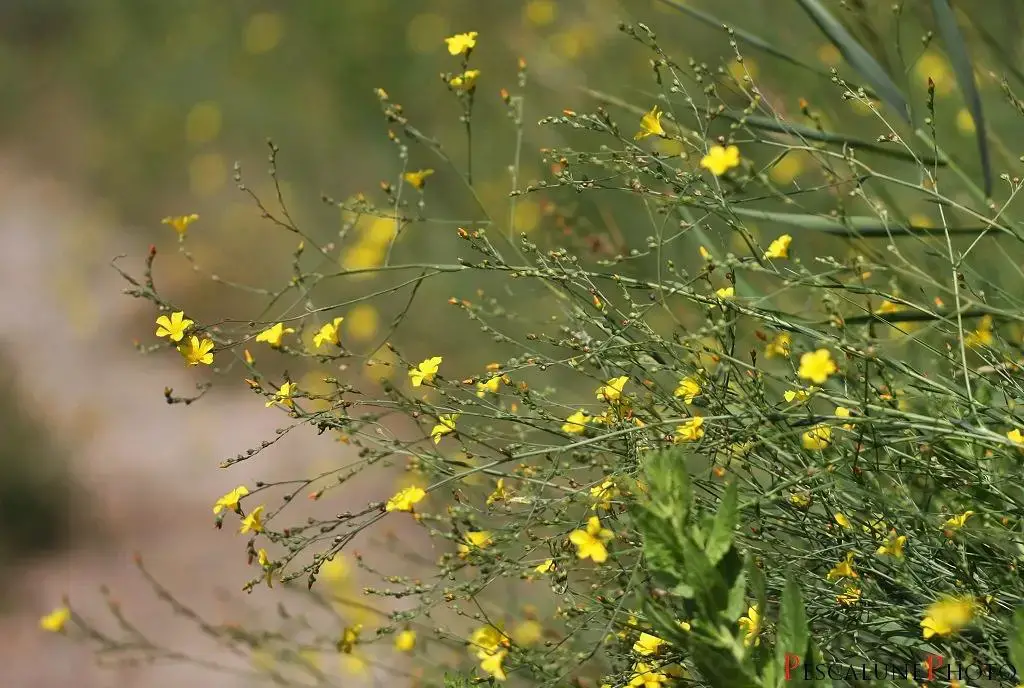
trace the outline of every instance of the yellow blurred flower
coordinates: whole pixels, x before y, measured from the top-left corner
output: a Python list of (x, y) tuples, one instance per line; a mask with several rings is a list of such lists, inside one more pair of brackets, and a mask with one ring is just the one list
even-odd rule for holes
[(903, 558), (904, 554), (904, 547), (908, 537), (904, 535), (897, 535), (896, 531), (894, 528), (880, 547), (876, 551), (876, 555), (883, 555), (892, 556), (896, 558)]
[(480, 549), (485, 549), (494, 543), (490, 531), (470, 531), (465, 534), (465, 542), (458, 545), (458, 551), (461, 557), (465, 557), (473, 548)]
[(696, 416), (681, 424), (676, 427), (674, 438), (674, 442), (678, 443), (692, 441), (696, 441), (704, 437), (705, 431), (703, 427), (704, 419), (702, 416)]
[(788, 252), (792, 239), (791, 235), (785, 234), (772, 241), (768, 248), (765, 252), (763, 258), (766, 259), (788, 259)]
[(416, 642), (416, 635), (415, 631), (406, 629), (396, 634), (394, 642), (395, 649), (401, 652), (410, 652), (415, 648)]
[(256, 342), (265, 342), (270, 346), (274, 348), (281, 347), (283, 335), (296, 332), (293, 328), (285, 328), (283, 324), (279, 322), (274, 325), (259, 333), (256, 337)]
[(740, 627), (745, 633), (743, 641), (745, 646), (760, 645), (760, 640), (759, 635), (761, 628), (761, 617), (757, 605), (753, 605), (748, 608), (747, 615), (740, 618), (738, 623)]
[(851, 551), (846, 554), (845, 559), (834, 565), (826, 576), (826, 580), (833, 582), (845, 578), (857, 578), (860, 576), (853, 567), (855, 553)]
[(798, 376), (802, 379), (809, 379), (815, 384), (822, 384), (826, 382), (829, 376), (837, 372), (837, 367), (831, 356), (830, 350), (824, 349), (819, 349), (815, 351), (806, 353), (801, 356), (800, 365), (798, 371)]
[(411, 486), (400, 490), (387, 501), (385, 508), (386, 512), (397, 511), (413, 512), (414, 506), (426, 496), (426, 492), (422, 488), (415, 486)]
[(588, 415), (581, 409), (569, 416), (561, 427), (562, 431), (571, 434), (582, 434), (586, 428), (586, 423), (591, 422), (591, 416)]
[(459, 90), (469, 90), (475, 86), (475, 83), (480, 74), (480, 70), (473, 69), (465, 71), (464, 74), (453, 76), (449, 82), (449, 85), (453, 88)]
[(339, 328), (344, 319), (343, 317), (336, 317), (330, 322), (323, 324), (313, 338), (313, 344), (318, 349), (328, 343), (336, 345), (340, 345), (340, 333)]
[(701, 394), (702, 390), (701, 386), (697, 380), (691, 377), (687, 377), (680, 380), (678, 385), (673, 393), (675, 397), (682, 398), (685, 404), (692, 404), (695, 398)]
[(288, 408), (294, 408), (294, 403), (292, 397), (297, 387), (296, 383), (288, 382), (284, 382), (281, 386), (272, 399), (264, 405), (268, 408), (276, 404), (279, 404)]
[(452, 414), (443, 414), (438, 417), (438, 423), (433, 426), (430, 435), (435, 445), (438, 444), (443, 436), (455, 432), (456, 419), (461, 415), (457, 412)]
[(740, 153), (738, 147), (732, 145), (725, 147), (718, 145), (714, 145), (709, 150), (708, 154), (703, 157), (700, 162), (701, 167), (708, 170), (715, 176), (721, 176), (731, 169), (740, 165)]
[(964, 337), (964, 345), (971, 348), (977, 348), (991, 345), (993, 341), (993, 318), (989, 315), (985, 315), (980, 320), (977, 328)]
[(62, 606), (43, 616), (39, 622), (40, 628), (46, 631), (54, 633), (62, 632), (68, 622), (71, 618), (71, 611), (67, 606)]
[(610, 403), (619, 401), (622, 395), (623, 389), (629, 378), (628, 376), (621, 376), (608, 380), (604, 385), (599, 387), (596, 391), (596, 398), (600, 401), (605, 401)]
[(771, 342), (766, 345), (765, 350), (766, 358), (772, 358), (776, 357), (789, 358), (791, 351), (791, 334), (783, 332), (776, 335)]
[(170, 226), (178, 232), (179, 236), (183, 236), (185, 235), (190, 224), (191, 224), (199, 219), (199, 215), (194, 213), (189, 215), (165, 217), (161, 222)]
[(662, 646), (666, 644), (666, 641), (657, 636), (642, 631), (639, 637), (632, 647), (633, 652), (642, 656), (649, 656), (658, 654)]
[(936, 635), (941, 636), (950, 636), (969, 624), (973, 620), (976, 610), (977, 604), (973, 597), (948, 596), (940, 599), (930, 605), (927, 610), (924, 618), (920, 623), (924, 639), (928, 639)]
[(434, 169), (424, 169), (412, 172), (406, 172), (403, 176), (405, 181), (418, 190), (422, 190), (424, 187), (426, 178), (434, 174)]
[(822, 424), (817, 424), (802, 434), (802, 446), (806, 449), (814, 451), (818, 451), (826, 449), (831, 444), (832, 438), (832, 430), (828, 425)]
[(262, 515), (265, 509), (264, 505), (259, 505), (252, 510), (248, 515), (243, 518), (240, 528), (239, 533), (244, 534), (249, 532), (258, 533), (263, 532), (264, 529), (262, 521)]

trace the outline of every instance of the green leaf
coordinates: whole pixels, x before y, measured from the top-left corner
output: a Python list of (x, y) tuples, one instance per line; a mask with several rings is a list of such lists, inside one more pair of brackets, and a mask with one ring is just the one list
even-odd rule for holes
[(731, 481), (726, 487), (705, 544), (705, 552), (711, 564), (717, 564), (722, 558), (732, 545), (738, 521), (737, 488), (735, 481)]
[[(741, 41), (784, 61), (830, 79), (830, 74), (795, 58), (790, 51), (777, 48), (765, 40), (745, 30), (729, 26), (734, 36)], [(664, 4), (673, 8), (713, 28), (721, 30), (728, 26), (727, 23), (708, 13), (704, 12), (678, 0), (659, 0)]]
[[(866, 216), (848, 216), (841, 219), (820, 215), (778, 212), (739, 207), (732, 205), (729, 210), (737, 215), (772, 222), (777, 222), (804, 229), (835, 235), (863, 238), (909, 235), (916, 236), (944, 236), (945, 231), (941, 228), (926, 228), (914, 226), (904, 227), (896, 225), (886, 227), (878, 218)], [(975, 226), (977, 227), (957, 227), (949, 228), (950, 234), (979, 234), (986, 231), (1005, 231), (995, 226), (989, 227)]]
[(944, 42), (966, 104), (974, 122), (984, 182), (985, 195), (991, 195), (992, 187), (992, 172), (981, 100), (975, 79), (973, 66), (967, 51), (966, 44), (948, 0), (932, 0), (932, 7), (939, 32)]
[(833, 17), (817, 0), (796, 0), (818, 27), (838, 49), (847, 62), (852, 66), (878, 95), (881, 100), (888, 105), (906, 122), (910, 124), (909, 108), (905, 97), (878, 63), (853, 37), (838, 20)]
[(702, 677), (712, 686), (724, 688), (760, 688), (760, 683), (744, 667), (732, 652), (727, 648), (714, 645), (708, 642), (691, 642), (691, 652), (693, 661)]
[(948, 166), (948, 161), (943, 158), (937, 158), (930, 154), (909, 152), (901, 148), (896, 148), (846, 134), (825, 132), (806, 126), (783, 120), (754, 115), (746, 115), (742, 111), (712, 111), (711, 115), (724, 117), (735, 122), (741, 122), (754, 129), (783, 133), (798, 137), (802, 139), (840, 145), (856, 150), (868, 151), (884, 156), (931, 166)]
[(634, 522), (643, 539), (643, 553), (647, 565), (656, 576), (659, 583), (684, 596), (690, 596), (685, 588), (677, 588), (683, 581), (683, 554), (679, 539), (679, 531), (668, 521), (661, 518), (647, 510), (639, 510), (634, 517)]
[(682, 551), (683, 579), (694, 589), (695, 597), (701, 616), (707, 619), (717, 619), (724, 611), (728, 605), (728, 588), (718, 569), (710, 562), (704, 552), (689, 539), (684, 537), (681, 542)]
[(451, 674), (446, 672), (444, 675), (444, 688), (469, 688), (474, 684), (471, 678), (458, 674)]
[(647, 508), (653, 512), (681, 524), (687, 522), (692, 502), (692, 487), (683, 451), (669, 449), (653, 452), (649, 455), (644, 464), (644, 473), (649, 487), (650, 497)]
[(802, 663), (806, 659), (807, 655), (809, 636), (803, 601), (799, 586), (791, 576), (787, 581), (782, 597), (777, 633), (776, 655), (780, 666), (784, 666), (787, 659), (794, 656)]
[(1008, 641), (1008, 653), (1012, 665), (1020, 670), (1024, 670), (1024, 606), (1016, 608), (1013, 618), (1014, 627)]
[[(757, 566), (754, 554), (748, 554), (746, 560), (746, 567), (747, 577), (750, 582), (751, 591), (754, 603), (759, 610), (763, 611), (766, 606), (766, 583), (764, 574), (760, 567)], [(734, 617), (738, 618), (740, 614)]]

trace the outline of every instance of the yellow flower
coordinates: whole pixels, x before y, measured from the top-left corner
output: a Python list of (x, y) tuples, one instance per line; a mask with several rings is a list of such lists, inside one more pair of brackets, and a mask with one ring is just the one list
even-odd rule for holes
[(991, 316), (987, 315), (982, 317), (976, 329), (965, 336), (964, 341), (965, 346), (975, 348), (991, 345), (993, 341), (993, 336), (992, 331), (993, 321)]
[(971, 597), (945, 597), (929, 605), (926, 615), (920, 624), (923, 630), (923, 638), (928, 639), (936, 635), (943, 636), (948, 636), (958, 631), (969, 624), (973, 619), (976, 609), (976, 601)]
[(394, 645), (396, 649), (401, 652), (409, 652), (414, 649), (416, 642), (416, 635), (415, 631), (406, 629), (395, 635)]
[(171, 314), (170, 318), (165, 315), (158, 316), (155, 323), (159, 326), (155, 334), (159, 337), (168, 337), (171, 341), (180, 342), (184, 336), (185, 331), (194, 324), (194, 321), (185, 318), (182, 310)]
[(460, 414), (456, 413), (453, 414), (444, 414), (439, 416), (438, 423), (433, 426), (430, 435), (435, 445), (439, 443), (442, 437), (455, 431), (455, 423)]
[(522, 647), (528, 647), (537, 644), (543, 636), (543, 625), (532, 619), (527, 619), (515, 627), (511, 632), (512, 640), (518, 645)]
[(595, 486), (590, 489), (590, 496), (593, 501), (592, 508), (596, 510), (599, 507), (607, 510), (611, 508), (611, 501), (620, 494), (618, 489), (614, 481), (610, 479), (606, 479), (599, 485)]
[(628, 685), (631, 688), (637, 687), (642, 688), (659, 688), (662, 684), (666, 683), (670, 680), (666, 673), (657, 670), (657, 666), (652, 666), (641, 662), (637, 662), (632, 669), (633, 674)]
[(696, 397), (700, 395), (702, 390), (698, 380), (688, 377), (681, 380), (674, 392), (674, 396), (683, 399), (684, 403), (688, 405), (692, 403)]
[(789, 496), (789, 502), (794, 506), (801, 509), (805, 509), (809, 507), (811, 503), (811, 498), (808, 494), (802, 493), (794, 493)]
[(554, 559), (549, 558), (534, 568), (534, 571), (538, 573), (545, 574), (550, 572), (555, 569)]
[(876, 551), (876, 555), (888, 555), (897, 558), (902, 558), (904, 555), (903, 550), (908, 537), (904, 535), (897, 535), (894, 528), (880, 547)]
[(283, 324), (279, 322), (258, 334), (256, 338), (256, 342), (265, 342), (272, 347), (277, 348), (281, 346), (282, 342), (282, 338), (284, 334), (296, 332), (293, 328), (285, 328)]
[(740, 155), (739, 150), (736, 146), (731, 145), (726, 148), (719, 145), (714, 145), (709, 150), (708, 154), (703, 157), (700, 162), (701, 167), (708, 170), (716, 176), (720, 176), (726, 173), (730, 169), (737, 167), (740, 163)]
[(470, 90), (475, 86), (475, 82), (480, 74), (480, 70), (473, 69), (465, 71), (464, 74), (453, 76), (449, 82), (450, 87), (460, 90)]
[(788, 252), (792, 239), (791, 235), (785, 234), (772, 241), (768, 248), (765, 252), (763, 258), (766, 259), (788, 259)]
[(480, 382), (476, 383), (477, 389), (476, 395), (482, 398), (489, 392), (494, 394), (498, 393), (500, 385), (502, 381), (502, 377), (499, 375), (490, 378), (485, 382)]
[(250, 532), (258, 533), (263, 532), (262, 514), (265, 509), (264, 505), (259, 505), (252, 510), (249, 514), (243, 518), (239, 532), (242, 534)]
[(783, 332), (776, 335), (771, 342), (766, 345), (765, 352), (766, 358), (772, 358), (776, 357), (789, 358), (791, 350), (791, 334)]
[(964, 527), (968, 518), (976, 512), (970, 511), (966, 511), (960, 514), (955, 515), (945, 521), (943, 525), (944, 533), (947, 537), (952, 537), (954, 533)]
[(562, 431), (569, 434), (582, 434), (586, 429), (585, 424), (591, 420), (591, 417), (584, 413), (582, 409), (569, 416), (561, 427)]
[(688, 441), (695, 441), (701, 439), (705, 433), (703, 426), (704, 418), (701, 416), (696, 416), (687, 421), (682, 424), (677, 426), (674, 439), (676, 443)]
[(586, 530), (576, 530), (569, 534), (569, 541), (577, 547), (577, 556), (581, 559), (589, 558), (596, 563), (600, 564), (606, 561), (608, 554), (605, 543), (612, 538), (613, 534), (610, 530), (603, 528), (597, 516), (590, 516)]
[(338, 651), (347, 655), (352, 653), (358, 641), (362, 628), (362, 624), (357, 624), (353, 626), (344, 628), (341, 640), (338, 643)]
[(386, 512), (397, 511), (403, 511), (412, 512), (414, 506), (425, 497), (426, 493), (422, 488), (415, 486), (410, 486), (400, 490), (387, 501), (385, 508)]
[(483, 626), (474, 630), (470, 637), (469, 642), (479, 660), (500, 650), (509, 646), (509, 640), (500, 629), (493, 626)]
[(847, 583), (844, 587), (844, 592), (836, 596), (837, 603), (843, 606), (851, 606), (860, 601), (862, 590), (852, 583)]
[(484, 549), (494, 543), (490, 531), (470, 531), (465, 534), (465, 542), (459, 544), (458, 549), (460, 556), (465, 557), (473, 548)]
[(807, 401), (811, 396), (813, 390), (786, 390), (783, 395), (786, 402), (791, 403), (795, 402), (802, 403)]
[(628, 376), (620, 376), (607, 381), (605, 385), (599, 387), (596, 391), (596, 398), (600, 401), (613, 402), (617, 401), (621, 398), (623, 389), (625, 385), (629, 380)]
[(728, 287), (724, 287), (716, 290), (716, 296), (720, 299), (726, 300), (727, 299), (731, 299), (735, 296), (735, 292), (734, 287), (730, 286)]
[(504, 485), (504, 478), (499, 478), (496, 483), (495, 489), (487, 498), (486, 503), (489, 505), (499, 501), (507, 501), (508, 495)]
[(449, 53), (454, 56), (467, 53), (475, 47), (478, 32), (474, 31), (466, 33), (457, 34), (445, 39)]
[(170, 226), (178, 232), (179, 236), (183, 237), (187, 230), (188, 226), (199, 219), (199, 214), (189, 214), (191, 215), (167, 217), (163, 218), (161, 222)]
[(818, 451), (826, 449), (831, 443), (832, 439), (832, 430), (828, 425), (822, 424), (817, 424), (802, 434), (802, 446), (806, 449), (814, 451)]
[(830, 350), (824, 349), (819, 349), (813, 352), (804, 353), (801, 357), (800, 366), (798, 370), (798, 376), (802, 379), (809, 379), (815, 384), (822, 384), (827, 381), (828, 377), (838, 371), (837, 367), (831, 356)]
[(740, 618), (738, 623), (741, 629), (745, 631), (744, 646), (759, 645), (760, 641), (759, 635), (761, 627), (761, 618), (756, 604), (748, 608), (747, 615)]
[(292, 397), (297, 387), (296, 383), (288, 382), (284, 382), (270, 401), (266, 402), (265, 407), (270, 407), (277, 404), (290, 408), (294, 408), (294, 404)]
[(200, 364), (211, 365), (213, 362), (214, 356), (212, 352), (214, 345), (213, 341), (209, 339), (200, 340), (199, 337), (192, 335), (186, 343), (179, 345), (178, 350), (185, 359), (187, 364), (192, 366)]
[(1016, 445), (1024, 447), (1024, 434), (1018, 429), (1014, 429), (1007, 432), (1006, 435), (1007, 438)]
[[(852, 414), (850, 409), (845, 407), (840, 407), (835, 408), (834, 415), (841, 418), (850, 418)], [(848, 431), (852, 430), (854, 426), (851, 424), (847, 423), (842, 425), (843, 429)]]
[(834, 516), (835, 522), (844, 529), (848, 529), (853, 526), (846, 515), (837, 512)]
[(658, 654), (662, 645), (666, 644), (666, 641), (654, 635), (642, 631), (639, 638), (634, 644), (632, 648), (633, 652), (642, 656), (648, 656)]
[(331, 322), (325, 323), (313, 337), (313, 344), (318, 349), (327, 343), (336, 345), (340, 345), (340, 336), (339, 327), (345, 318), (337, 317)]
[(833, 566), (826, 576), (826, 580), (830, 582), (836, 581), (842, 578), (856, 578), (860, 576), (853, 568), (854, 553), (851, 551), (846, 554), (845, 559)]
[(40, 628), (46, 631), (55, 633), (63, 631), (67, 623), (71, 618), (71, 610), (65, 606), (54, 609), (54, 610), (41, 618), (39, 622)]
[(215, 515), (226, 509), (238, 512), (240, 499), (249, 494), (247, 487), (241, 485), (219, 498), (215, 503), (213, 507), (213, 512)]
[(702, 258), (706, 261), (710, 261), (713, 259), (712, 255), (703, 245), (699, 247), (699, 253)]
[(662, 126), (660, 121), (663, 113), (659, 109), (656, 104), (651, 110), (643, 115), (640, 122), (641, 130), (635, 134), (634, 140), (639, 140), (651, 136), (665, 137), (666, 133)]
[(430, 176), (434, 173), (434, 169), (425, 169), (413, 172), (406, 172), (403, 176), (405, 181), (418, 190), (422, 190), (424, 187), (426, 178)]
[(411, 380), (413, 387), (418, 387), (424, 382), (432, 383), (436, 375), (442, 362), (442, 357), (438, 356), (423, 360), (418, 366), (409, 370), (408, 374)]
[(487, 674), (502, 682), (508, 678), (504, 671), (502, 664), (508, 653), (507, 649), (498, 651), (480, 658), (480, 670)]

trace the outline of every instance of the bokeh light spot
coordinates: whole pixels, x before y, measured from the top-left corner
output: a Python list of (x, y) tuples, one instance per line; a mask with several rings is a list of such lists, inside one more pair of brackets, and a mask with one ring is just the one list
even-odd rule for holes
[(216, 102), (207, 101), (195, 104), (186, 117), (186, 136), (188, 141), (194, 143), (204, 143), (212, 141), (219, 135), (222, 124), (222, 116), (220, 108)]
[(270, 51), (277, 47), (281, 40), (283, 33), (283, 21), (277, 13), (264, 12), (255, 14), (249, 20), (244, 31), (244, 44), (246, 52), (253, 54), (262, 54)]

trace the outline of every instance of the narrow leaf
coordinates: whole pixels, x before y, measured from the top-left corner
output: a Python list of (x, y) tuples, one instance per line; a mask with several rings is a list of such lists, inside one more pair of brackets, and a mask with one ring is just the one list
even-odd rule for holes
[(981, 100), (975, 79), (973, 66), (967, 51), (966, 44), (948, 0), (932, 0), (933, 13), (941, 36), (944, 42), (966, 104), (974, 122), (982, 169), (985, 194), (991, 196), (992, 186), (992, 172)]
[(818, 27), (838, 49), (847, 62), (852, 66), (878, 95), (881, 100), (887, 104), (906, 122), (910, 124), (909, 108), (905, 97), (879, 64), (854, 38), (839, 21), (834, 18), (817, 0), (796, 0)]
[(1008, 652), (1012, 665), (1020, 670), (1024, 669), (1024, 607), (1018, 607), (1013, 616), (1014, 626), (1008, 642)]
[[(766, 211), (732, 206), (730, 212), (742, 216), (767, 221), (778, 222), (796, 227), (835, 235), (855, 237), (882, 237), (906, 235), (921, 236), (944, 236), (946, 230), (939, 228), (929, 228), (911, 225), (907, 227), (897, 226), (886, 227), (879, 219), (867, 216), (848, 216), (841, 219), (820, 215)], [(974, 226), (972, 227), (953, 227), (948, 230), (950, 234), (978, 234), (990, 230), (1009, 232), (995, 226), (990, 227)]]
[(742, 122), (753, 129), (789, 134), (806, 140), (841, 145), (857, 150), (869, 151), (884, 156), (932, 166), (947, 166), (949, 161), (928, 154), (911, 152), (852, 136), (839, 133), (821, 132), (816, 129), (786, 121), (754, 115), (747, 115), (738, 111), (723, 111), (711, 113), (736, 122)]
[[(806, 69), (826, 78), (831, 78), (830, 74), (798, 60), (793, 56), (791, 51), (782, 50), (756, 35), (744, 30), (729, 26), (736, 38), (756, 48), (796, 66)], [(659, 0), (664, 4), (673, 8), (716, 29), (721, 30), (729, 24), (710, 14), (692, 7), (678, 0)]]
[(806, 659), (809, 636), (803, 601), (799, 586), (793, 578), (788, 578), (782, 597), (778, 627), (778, 631), (776, 651), (778, 662), (784, 666), (788, 663), (793, 666), (792, 657), (801, 663)]
[(705, 544), (705, 553), (712, 564), (717, 564), (731, 547), (738, 521), (737, 494), (737, 489), (735, 481), (731, 481), (727, 486), (715, 516)]

